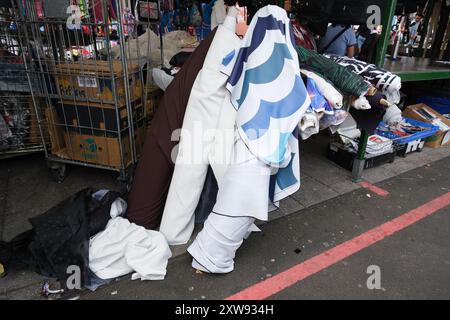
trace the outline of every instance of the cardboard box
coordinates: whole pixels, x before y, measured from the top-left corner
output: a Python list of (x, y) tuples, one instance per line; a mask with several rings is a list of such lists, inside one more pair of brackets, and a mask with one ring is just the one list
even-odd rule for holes
[(146, 98), (145, 113), (145, 117), (149, 119), (152, 119), (155, 112), (158, 107), (161, 100), (165, 92), (158, 87), (153, 85), (148, 85), (146, 88), (146, 94), (147, 94)]
[[(47, 123), (51, 144), (51, 153), (59, 158), (77, 161), (120, 169), (122, 168), (120, 148), (118, 134), (114, 136), (97, 136), (89, 134), (84, 134), (76, 131), (66, 130), (66, 127), (61, 122), (54, 107), (47, 107), (45, 111)], [(146, 128), (143, 120), (135, 125), (135, 139), (137, 156), (139, 157), (142, 152), (143, 146), (145, 140)], [(132, 164), (131, 149), (128, 129), (122, 132), (122, 149), (125, 169)]]
[[(87, 101), (100, 102), (110, 104), (114, 104), (113, 78), (115, 83), (117, 97), (119, 105), (125, 104), (125, 92), (124, 73), (121, 61), (112, 61), (112, 70), (108, 61), (85, 60), (72, 63), (64, 63), (60, 64), (55, 67), (55, 79), (59, 95), (64, 99), (68, 99), (73, 98), (77, 101)], [(128, 67), (130, 91), (131, 100), (142, 99), (143, 87), (141, 79), (139, 66), (131, 63)]]
[(442, 146), (450, 144), (450, 121), (433, 109), (425, 104), (421, 103), (421, 104), (412, 105), (407, 107), (403, 112), (403, 117), (410, 118), (427, 123), (439, 126), (441, 129), (438, 133), (426, 139), (425, 146), (433, 148), (438, 148)]
[(45, 118), (49, 135), (51, 147), (51, 153), (66, 158), (67, 158), (67, 155), (64, 151), (62, 154), (58, 154), (61, 150), (65, 150), (66, 146), (63, 134), (64, 132), (62, 127), (55, 124), (60, 123), (59, 118), (54, 108), (50, 106), (45, 108)]
[[(72, 160), (104, 166), (111, 167), (118, 169), (122, 168), (121, 155), (119, 140), (118, 138), (114, 138), (79, 134), (75, 132), (64, 132), (64, 138), (68, 157)], [(121, 141), (122, 145), (123, 159), (125, 168), (131, 165), (131, 151), (129, 137), (128, 135), (123, 135)]]

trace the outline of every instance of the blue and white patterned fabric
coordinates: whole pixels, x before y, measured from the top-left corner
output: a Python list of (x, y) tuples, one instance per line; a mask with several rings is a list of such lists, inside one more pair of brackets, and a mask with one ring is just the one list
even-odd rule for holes
[(231, 102), (237, 111), (236, 124), (240, 136), (251, 152), (259, 160), (273, 168), (279, 169), (271, 184), (271, 200), (276, 202), (298, 190), (300, 186), (300, 179), (298, 135), (298, 126), (303, 115), (310, 105), (310, 99), (300, 75), (300, 68), (291, 24), (285, 10), (277, 6), (269, 5), (260, 9), (253, 18), (238, 52), (232, 52), (224, 58), (222, 71), (229, 76), (227, 87), (231, 94)]

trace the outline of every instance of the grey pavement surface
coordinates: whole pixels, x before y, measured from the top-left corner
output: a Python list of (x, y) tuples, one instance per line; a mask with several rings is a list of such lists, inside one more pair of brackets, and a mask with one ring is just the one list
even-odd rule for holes
[[(81, 167), (70, 166), (66, 180), (61, 183), (54, 182), (47, 168), (43, 153), (4, 160), (0, 160), (0, 239), (7, 240), (30, 228), (28, 219), (41, 213), (84, 187), (119, 189), (116, 173)], [(271, 219), (277, 221), (269, 222), (266, 226), (276, 225), (280, 221), (288, 221), (293, 216), (311, 215), (312, 221), (322, 219), (324, 215), (333, 213), (340, 214), (334, 210), (329, 210), (330, 206), (327, 201), (337, 201), (357, 192), (363, 200), (360, 204), (362, 207), (367, 192), (351, 181), (350, 173), (326, 159), (324, 155), (328, 138), (322, 134), (312, 138), (302, 145), (301, 169), (302, 177), (302, 188), (298, 193), (283, 201), (279, 210), (271, 214)], [(363, 178), (369, 182), (376, 183), (392, 178), (419, 167), (430, 165), (432, 169), (435, 162), (450, 156), (450, 147), (446, 147), (439, 149), (426, 149), (422, 152), (409, 155), (406, 159), (399, 158), (393, 163), (365, 171)], [(40, 299), (39, 291), (43, 278), (30, 271), (9, 275), (4, 279), (0, 279), (0, 298), (17, 299)], [(166, 293), (170, 291), (172, 273), (187, 276), (186, 272), (192, 272), (187, 266), (188, 258), (185, 254), (186, 246), (173, 247), (173, 257), (168, 272), (168, 280), (161, 282), (160, 287), (167, 287)], [(187, 290), (191, 295), (185, 296), (174, 287), (172, 293), (165, 298), (202, 298)], [(137, 286), (135, 297), (147, 298), (145, 294), (137, 292), (139, 287), (155, 286), (147, 283), (140, 284), (134, 283), (132, 287)], [(294, 244), (303, 242), (303, 226), (298, 235), (289, 241)], [(271, 264), (266, 261), (260, 269), (268, 272), (264, 276), (273, 274), (274, 270), (270, 270)], [(413, 184), (421, 177), (404, 177), (402, 181)], [(333, 240), (332, 231), (329, 238), (323, 241), (331, 247), (338, 239)], [(176, 263), (184, 263), (183, 270), (174, 272)], [(326, 206), (323, 213), (313, 213), (322, 205)], [(244, 263), (239, 263), (243, 269), (252, 267)], [(308, 243), (304, 246), (316, 246), (316, 242)], [(257, 251), (266, 252), (261, 246)], [(354, 208), (358, 213), (362, 209)], [(92, 297), (101, 297), (96, 293)], [(324, 249), (319, 244), (317, 249)], [(203, 278), (212, 279), (210, 275)], [(278, 242), (284, 241), (282, 236)], [(266, 237), (265, 231), (261, 237)], [(188, 278), (196, 277), (191, 274)], [(105, 293), (103, 297), (109, 297)], [(130, 298), (134, 295), (130, 293)]]
[[(170, 261), (167, 278), (161, 282), (133, 282), (127, 277), (95, 292), (82, 295), (81, 299), (223, 299), (252, 285), (288, 269), (346, 241), (422, 205), (450, 191), (450, 183), (447, 175), (450, 169), (450, 157), (386, 180), (378, 185), (391, 193), (388, 197), (380, 197), (362, 188), (263, 225), (262, 232), (251, 236), (238, 251), (235, 261), (235, 271), (226, 275), (197, 274), (190, 266), (191, 259), (187, 254)], [(394, 234), (270, 297), (272, 299), (450, 299), (450, 205), (430, 216)], [(369, 290), (366, 284), (368, 277), (367, 268), (372, 265), (379, 266), (381, 273), (381, 289)]]

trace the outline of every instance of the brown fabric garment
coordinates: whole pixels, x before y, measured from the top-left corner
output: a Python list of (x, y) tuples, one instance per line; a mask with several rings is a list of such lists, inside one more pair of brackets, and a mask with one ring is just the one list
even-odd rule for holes
[(151, 127), (148, 131), (141, 158), (135, 172), (133, 184), (128, 199), (128, 220), (148, 229), (156, 229), (160, 223), (175, 164), (171, 159), (171, 154), (178, 141), (171, 141), (171, 136), (173, 131), (181, 128), (192, 87), (199, 72), (203, 66), (204, 61), (216, 31), (216, 28), (196, 49), (167, 88), (153, 119)]

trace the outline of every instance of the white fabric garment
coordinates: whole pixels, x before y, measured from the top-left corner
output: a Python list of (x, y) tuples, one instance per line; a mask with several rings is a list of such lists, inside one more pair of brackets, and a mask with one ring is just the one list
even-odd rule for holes
[(233, 271), (235, 254), (238, 249), (242, 244), (255, 220), (254, 218), (248, 217), (230, 217), (217, 214), (211, 213), (204, 225), (204, 227), (188, 250), (193, 258), (192, 267), (198, 270), (209, 273), (228, 273)]
[(269, 201), (269, 189), (271, 172), (271, 168), (256, 158), (249, 150), (241, 138), (236, 143), (233, 152), (233, 161), (219, 185), (219, 190), (213, 212), (228, 216), (240, 217), (244, 214), (263, 221), (268, 221)]
[(234, 270), (234, 258), (236, 252), (250, 233), (259, 230), (254, 224), (255, 218), (262, 220), (267, 220), (269, 207), (268, 198), (271, 171), (270, 167), (259, 160), (249, 151), (242, 139), (238, 139), (234, 148), (233, 161), (220, 184), (215, 206), (205, 223), (204, 227), (188, 250), (193, 257), (192, 267), (209, 273), (228, 273)]
[(324, 96), (333, 108), (338, 109), (343, 108), (343, 96), (340, 92), (336, 90), (334, 86), (316, 73), (303, 69), (302, 68), (301, 73), (314, 80), (320, 93)]
[(353, 107), (358, 110), (366, 110), (371, 109), (370, 103), (369, 102), (365, 96), (360, 96), (359, 98), (355, 100), (352, 104), (352, 108)]
[(395, 105), (392, 105), (388, 107), (385, 114), (383, 118), (383, 121), (389, 125), (397, 123), (400, 123), (403, 119), (402, 115), (402, 111)]
[[(229, 93), (224, 86), (228, 77), (221, 72), (221, 66), (223, 58), (240, 46), (241, 41), (235, 33), (237, 9), (232, 6), (224, 23), (219, 26), (210, 47), (203, 66), (196, 79), (192, 89), (183, 123), (176, 164), (163, 214), (160, 230), (171, 245), (185, 244), (189, 240), (194, 228), (195, 218), (194, 214), (202, 191), (210, 159), (213, 159), (219, 163), (226, 163), (227, 159), (220, 159), (219, 152), (212, 154), (221, 145), (228, 144), (223, 148), (232, 150), (234, 133), (233, 129), (236, 110), (225, 101), (229, 99)], [(231, 139), (220, 141), (216, 139), (218, 135), (217, 130), (222, 117), (229, 119), (226, 123), (230, 126), (228, 134), (224, 133), (221, 137), (231, 135)], [(211, 163), (213, 170), (217, 172), (215, 164)], [(221, 178), (216, 176), (219, 183)], [(220, 171), (224, 172), (224, 166)]]
[(90, 240), (89, 257), (89, 267), (100, 279), (110, 279), (125, 275), (135, 271), (131, 279), (154, 280), (161, 280), (165, 277), (168, 260), (172, 255), (166, 240), (162, 234), (156, 231), (147, 230), (121, 217), (117, 217), (109, 221), (104, 231), (100, 232)]
[(306, 140), (313, 135), (318, 134), (320, 129), (319, 124), (319, 118), (316, 112), (307, 112), (303, 117), (299, 125), (300, 134), (302, 139), (302, 140)]
[(113, 219), (117, 217), (121, 216), (125, 213), (127, 209), (127, 205), (126, 201), (119, 197), (112, 203), (110, 210), (110, 215)]
[(224, 22), (227, 14), (226, 12), (226, 8), (223, 0), (217, 0), (214, 5), (212, 10), (211, 19), (211, 30), (212, 30), (216, 27)]
[(174, 77), (168, 74), (163, 70), (158, 68), (153, 68), (152, 71), (152, 77), (154, 82), (158, 87), (164, 91), (165, 91), (172, 81), (173, 81)]

